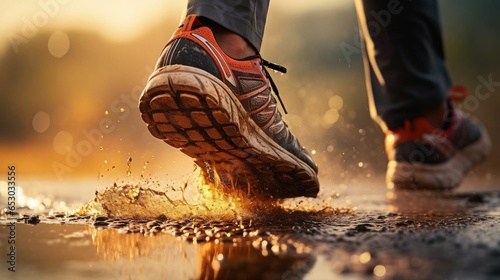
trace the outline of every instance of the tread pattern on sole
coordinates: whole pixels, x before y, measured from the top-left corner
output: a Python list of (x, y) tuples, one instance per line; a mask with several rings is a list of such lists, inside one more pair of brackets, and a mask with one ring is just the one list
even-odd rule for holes
[[(276, 198), (304, 196), (315, 197), (319, 189), (318, 179), (314, 171), (306, 164), (281, 147), (270, 138), (257, 126), (246, 112), (238, 100), (222, 82), (203, 70), (183, 65), (172, 65), (158, 69), (151, 76), (139, 104), (142, 119), (148, 124), (148, 129), (153, 136), (180, 150), (187, 155), (195, 159), (196, 164), (203, 168), (208, 164), (214, 169), (246, 180), (250, 178), (252, 187), (255, 192)], [(248, 182), (242, 182), (246, 190)]]

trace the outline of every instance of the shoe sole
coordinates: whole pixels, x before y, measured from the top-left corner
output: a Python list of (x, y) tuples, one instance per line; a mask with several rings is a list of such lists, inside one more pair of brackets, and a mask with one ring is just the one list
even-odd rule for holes
[(151, 76), (141, 97), (139, 107), (142, 118), (148, 125), (148, 129), (153, 136), (180, 150), (194, 159), (196, 164), (203, 169), (215, 169), (218, 175), (227, 174), (233, 182), (237, 180), (240, 189), (274, 198), (285, 198), (301, 196), (315, 197), (320, 189), (316, 173), (309, 166), (277, 144), (256, 125), (231, 91), (223, 82), (207, 72), (196, 68), (182, 65), (171, 65), (156, 70)]
[(481, 138), (460, 150), (451, 158), (445, 163), (435, 165), (416, 163), (389, 161), (387, 171), (386, 181), (389, 188), (402, 189), (419, 189), (442, 190), (449, 190), (458, 187), (466, 173), (474, 166), (486, 158), (491, 148), (491, 140), (485, 128), (480, 125), (481, 133)]

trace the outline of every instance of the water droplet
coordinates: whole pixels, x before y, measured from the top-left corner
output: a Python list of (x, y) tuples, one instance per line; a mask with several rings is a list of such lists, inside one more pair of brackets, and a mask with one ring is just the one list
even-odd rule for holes
[(311, 153), (313, 155), (315, 155), (317, 153), (316, 150), (312, 150)]
[(131, 176), (131, 165), (132, 159), (130, 156), (127, 161), (127, 173), (126, 171), (127, 177)]
[(359, 162), (358, 165), (358, 167), (363, 167), (364, 165), (364, 163), (363, 162)]
[(106, 110), (104, 114), (107, 115), (109, 115), (109, 112)]
[(103, 150), (103, 146), (99, 146), (99, 150), (102, 151)]
[(122, 113), (126, 111), (125, 110), (124, 108), (120, 108), (120, 112)]

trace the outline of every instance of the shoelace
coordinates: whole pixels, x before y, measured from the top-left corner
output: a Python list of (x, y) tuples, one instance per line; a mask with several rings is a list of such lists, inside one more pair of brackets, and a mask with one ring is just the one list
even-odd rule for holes
[(279, 94), (279, 91), (270, 74), (266, 67), (267, 67), (273, 70), (280, 72), (284, 74), (287, 72), (287, 69), (284, 67), (270, 62), (266, 60), (259, 56), (261, 60), (261, 65), (263, 66), (262, 68), (265, 74), (267, 79), (270, 81), (271, 87), (280, 104), (283, 109), (284, 113), (286, 114), (288, 113), (284, 104)]
[[(286, 114), (288, 113), (284, 104), (279, 94), (278, 88), (277, 87), (270, 74), (266, 68), (267, 67), (271, 69), (282, 73), (285, 74), (287, 73), (287, 69), (284, 67), (277, 64), (272, 63), (264, 59), (259, 54), (245, 58), (248, 59), (254, 58), (256, 57), (260, 58), (262, 67), (267, 79), (270, 81), (271, 87), (280, 104), (283, 109), (284, 113)], [(179, 28), (182, 28), (185, 24), (181, 24)]]

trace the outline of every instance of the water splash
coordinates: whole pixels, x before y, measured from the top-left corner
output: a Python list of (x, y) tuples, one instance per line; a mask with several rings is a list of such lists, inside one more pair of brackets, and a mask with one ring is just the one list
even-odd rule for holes
[(236, 187), (233, 183), (221, 182), (220, 178), (207, 176), (207, 173), (198, 168), (193, 175), (189, 178), (179, 187), (168, 186), (160, 190), (150, 187), (145, 184), (126, 185), (114, 185), (96, 193), (96, 197), (77, 211), (78, 214), (126, 218), (143, 219), (163, 217), (176, 220), (190, 218), (215, 219), (222, 220), (238, 220), (258, 217), (264, 214), (268, 216), (280, 216), (292, 212), (324, 213), (329, 215), (337, 213), (351, 213), (353, 209), (332, 208), (332, 200), (336, 197), (330, 196), (314, 199), (301, 198), (297, 199), (275, 200), (260, 196), (249, 194), (246, 190)]
[(231, 195), (228, 191), (224, 191), (214, 183), (210, 183), (202, 176), (199, 170), (197, 175), (177, 188), (170, 186), (163, 190), (159, 190), (138, 184), (134, 185), (125, 184), (121, 186), (116, 184), (101, 191), (96, 191), (96, 197), (89, 203), (78, 210), (79, 214), (137, 218), (154, 218), (162, 216), (173, 219), (179, 219), (196, 216), (208, 217), (224, 219), (231, 219), (235, 217), (236, 213), (245, 214), (244, 207), (242, 207), (240, 197)]
[[(148, 178), (142, 175), (135, 181), (130, 178), (116, 182), (111, 186), (95, 191), (95, 197), (90, 201), (82, 206), (80, 199), (59, 196), (55, 194), (51, 194), (31, 196), (25, 194), (22, 187), (17, 188), (18, 214), (39, 214), (48, 215), (59, 214), (89, 216), (102, 216), (118, 218), (147, 219), (166, 218), (170, 220), (200, 219), (208, 220), (240, 221), (245, 219), (256, 220), (262, 219), (273, 220), (286, 220), (292, 217), (302, 217), (306, 220), (317, 214), (328, 217), (334, 214), (352, 213), (353, 209), (332, 207), (336, 204), (337, 194), (321, 195), (317, 198), (273, 199), (264, 196), (255, 189), (246, 177), (228, 177), (227, 173), (219, 172), (208, 166), (204, 169), (197, 167), (194, 171), (182, 184), (167, 184), (158, 179)], [(0, 180), (0, 198), (6, 196), (6, 182)], [(132, 157), (127, 159), (127, 175), (131, 174), (131, 168)], [(147, 167), (150, 163), (146, 160), (140, 171)], [(101, 180), (104, 175), (100, 171), (96, 179)], [(5, 216), (5, 211), (2, 211), (0, 218)]]

